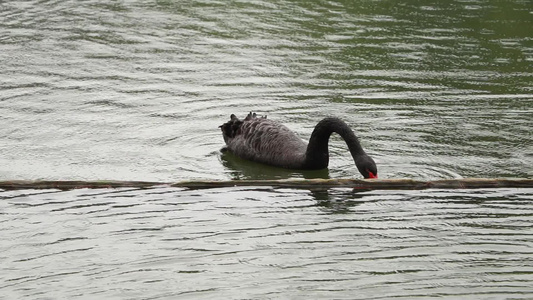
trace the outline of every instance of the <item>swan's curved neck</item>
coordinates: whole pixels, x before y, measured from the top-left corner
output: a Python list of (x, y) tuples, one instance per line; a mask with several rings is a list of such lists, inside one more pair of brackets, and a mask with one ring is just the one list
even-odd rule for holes
[(328, 144), (330, 136), (334, 132), (338, 133), (345, 141), (355, 161), (357, 156), (366, 155), (365, 151), (362, 148), (357, 138), (349, 126), (341, 120), (337, 118), (330, 117), (324, 119), (317, 124), (312, 134), (306, 151), (305, 164), (307, 168), (319, 169), (328, 167), (329, 159)]

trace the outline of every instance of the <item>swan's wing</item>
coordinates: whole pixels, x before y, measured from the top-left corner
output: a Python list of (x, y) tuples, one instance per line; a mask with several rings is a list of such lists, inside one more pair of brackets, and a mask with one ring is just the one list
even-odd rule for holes
[(238, 156), (247, 159), (272, 165), (285, 167), (298, 168), (303, 162), (307, 145), (294, 133), (285, 126), (277, 122), (269, 120), (265, 118), (257, 118), (257, 115), (251, 113), (242, 121), (234, 117), (228, 122), (220, 127), (229, 150)]

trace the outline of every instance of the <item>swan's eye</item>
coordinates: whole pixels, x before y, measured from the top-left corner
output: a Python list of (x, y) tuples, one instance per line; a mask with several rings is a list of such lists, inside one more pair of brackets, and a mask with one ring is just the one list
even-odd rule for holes
[(377, 175), (376, 175), (367, 169), (366, 171), (368, 172), (369, 176), (368, 178), (372, 178), (371, 179), (373, 178), (376, 179), (378, 178)]

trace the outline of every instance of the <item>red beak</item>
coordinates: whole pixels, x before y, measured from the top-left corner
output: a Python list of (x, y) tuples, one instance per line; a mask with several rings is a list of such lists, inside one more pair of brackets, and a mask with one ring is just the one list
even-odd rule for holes
[(369, 178), (372, 179), (377, 179), (378, 178), (377, 175), (373, 174), (372, 172), (368, 171), (369, 175)]

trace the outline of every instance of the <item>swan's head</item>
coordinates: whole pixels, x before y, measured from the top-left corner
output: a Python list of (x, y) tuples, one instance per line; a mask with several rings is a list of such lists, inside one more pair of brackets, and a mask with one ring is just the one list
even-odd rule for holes
[(372, 178), (376, 178), (377, 180), (378, 176), (377, 167), (373, 159), (369, 156), (365, 154), (358, 157), (357, 158), (355, 162), (358, 169), (365, 179)]

